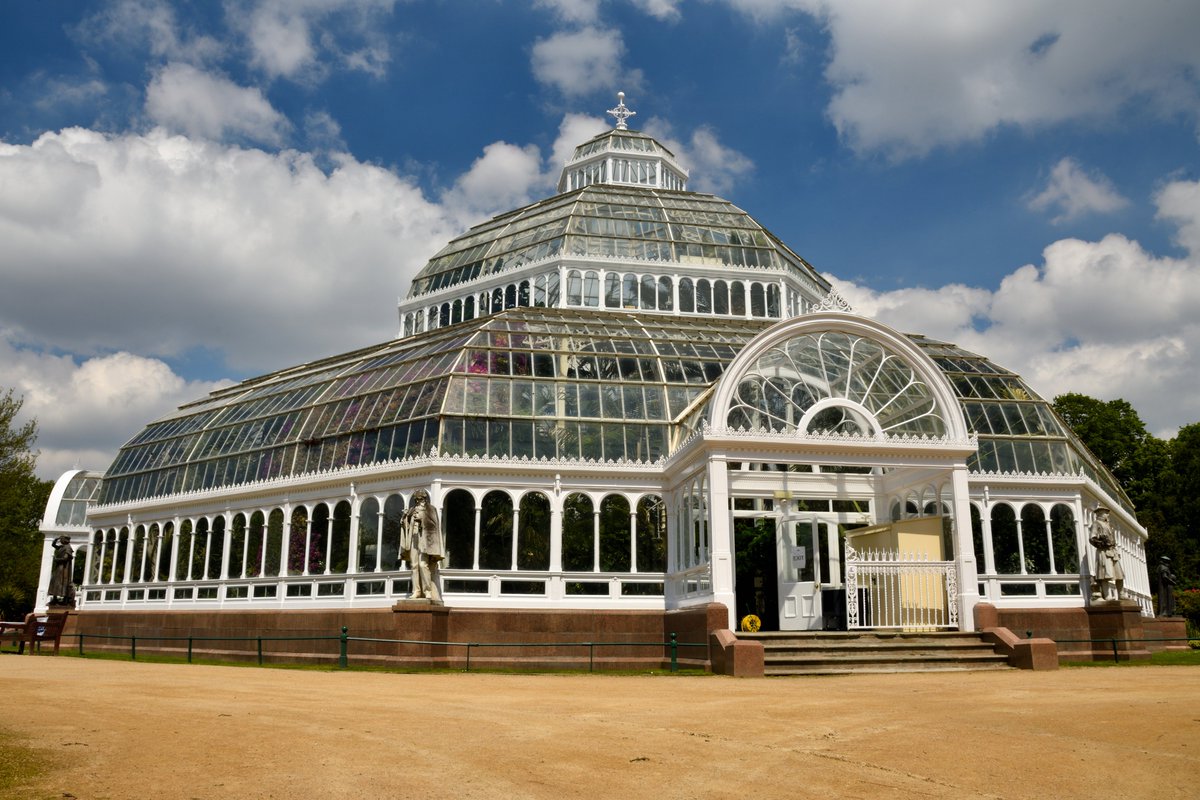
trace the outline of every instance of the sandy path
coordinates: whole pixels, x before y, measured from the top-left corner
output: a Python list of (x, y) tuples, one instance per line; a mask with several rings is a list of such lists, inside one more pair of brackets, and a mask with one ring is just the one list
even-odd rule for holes
[(1196, 797), (1200, 787), (1200, 669), (1169, 667), (750, 680), (714, 677), (344, 673), (4, 656), (0, 658), (0, 730), (52, 756), (61, 767), (33, 787), (0, 787), (2, 798), (401, 798), (787, 798)]

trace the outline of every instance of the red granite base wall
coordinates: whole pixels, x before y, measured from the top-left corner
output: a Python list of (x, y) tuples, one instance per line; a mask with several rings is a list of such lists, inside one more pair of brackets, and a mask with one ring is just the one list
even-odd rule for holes
[(977, 604), (975, 614), (977, 630), (998, 627), (1007, 628), (1020, 638), (1048, 638), (1057, 644), (1059, 662), (1114, 660), (1114, 639), (1117, 660), (1139, 660), (1149, 658), (1151, 652), (1164, 648), (1146, 639), (1163, 638), (1159, 631), (1164, 629), (1164, 621), (1144, 619), (1137, 604), (1130, 602), (1104, 602), (1081, 608), (1049, 609), (1000, 609), (988, 604)]
[(670, 668), (671, 649), (663, 645), (675, 634), (677, 664), (684, 669), (710, 669), (708, 634), (727, 625), (726, 607), (716, 604), (676, 611), (459, 609), (402, 603), (391, 609), (361, 609), (205, 611), (81, 611), (71, 615), (63, 645), (76, 650), (82, 633), (84, 651), (130, 652), (133, 646), (139, 656), (158, 654), (185, 657), (190, 646), (193, 659), (258, 660), (260, 645), (263, 662), (338, 663), (341, 627), (348, 628), (347, 652), (350, 664), (422, 668), (554, 669), (637, 670)]

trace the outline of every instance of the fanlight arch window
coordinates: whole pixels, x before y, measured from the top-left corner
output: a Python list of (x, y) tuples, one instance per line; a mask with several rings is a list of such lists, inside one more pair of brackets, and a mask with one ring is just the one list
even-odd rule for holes
[(931, 389), (905, 360), (872, 339), (849, 333), (830, 331), (797, 335), (764, 352), (742, 375), (730, 403), (726, 424), (735, 429), (812, 433), (839, 432), (870, 436), (889, 434), (945, 436), (948, 427)]

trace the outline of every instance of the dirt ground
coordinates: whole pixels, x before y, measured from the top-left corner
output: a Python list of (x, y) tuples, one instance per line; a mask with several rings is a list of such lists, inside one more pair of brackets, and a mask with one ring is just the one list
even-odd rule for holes
[(1200, 787), (1200, 669), (1185, 667), (1095, 668), (1042, 672), (945, 673), (794, 679), (740, 679), (706, 676), (395, 674), (202, 666), (0, 655), (0, 740), (34, 749), (56, 765), (33, 785), (0, 787), (2, 798), (630, 798), (999, 798), (1196, 797)]

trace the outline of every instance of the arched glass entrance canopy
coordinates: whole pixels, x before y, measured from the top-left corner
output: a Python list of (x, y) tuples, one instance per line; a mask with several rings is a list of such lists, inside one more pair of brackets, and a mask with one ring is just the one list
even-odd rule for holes
[(727, 426), (734, 429), (841, 433), (858, 435), (899, 434), (944, 436), (948, 429), (929, 387), (906, 361), (877, 342), (864, 336), (837, 331), (801, 334), (777, 344), (758, 357), (738, 380), (726, 419)]

